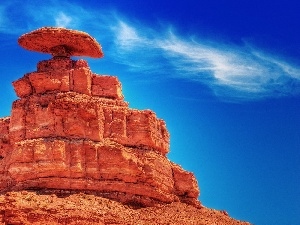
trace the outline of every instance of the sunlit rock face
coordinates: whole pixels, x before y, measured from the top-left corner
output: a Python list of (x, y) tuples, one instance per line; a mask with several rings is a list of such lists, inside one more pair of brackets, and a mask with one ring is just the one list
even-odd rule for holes
[[(41, 192), (66, 194), (75, 192), (85, 192), (111, 199), (127, 204), (143, 206), (152, 206), (163, 203), (181, 202), (200, 207), (198, 199), (199, 193), (197, 182), (193, 174), (185, 171), (179, 166), (169, 161), (166, 156), (169, 151), (169, 135), (164, 121), (156, 117), (155, 113), (149, 110), (138, 110), (129, 108), (128, 103), (124, 101), (121, 85), (117, 77), (92, 73), (86, 60), (71, 60), (70, 55), (80, 52), (80, 47), (88, 55), (88, 48), (81, 47), (86, 45), (77, 37), (77, 45), (72, 45), (67, 40), (74, 36), (75, 31), (65, 32), (64, 28), (48, 28), (43, 34), (43, 30), (33, 31), (44, 37), (49, 42), (43, 51), (53, 55), (52, 59), (39, 62), (36, 71), (26, 74), (21, 78), (13, 82), (14, 90), (19, 98), (12, 105), (11, 116), (0, 119), (0, 192), (4, 193), (9, 191), (34, 190)], [(27, 49), (39, 51), (34, 43), (34, 36), (30, 33), (22, 37), (22, 46)], [(101, 50), (94, 49), (94, 56), (100, 57), (103, 55)], [(56, 42), (54, 48), (49, 44), (53, 38)], [(49, 38), (49, 29), (53, 31)], [(94, 44), (90, 46), (96, 47), (101, 45)], [(57, 32), (58, 38), (52, 35)], [(61, 45), (65, 47), (55, 47)]]

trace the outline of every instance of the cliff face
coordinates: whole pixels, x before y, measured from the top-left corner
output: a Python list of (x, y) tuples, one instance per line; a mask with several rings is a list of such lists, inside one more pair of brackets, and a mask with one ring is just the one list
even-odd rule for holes
[(13, 102), (10, 118), (0, 118), (0, 224), (133, 224), (137, 221), (141, 224), (213, 224), (240, 224), (240, 222), (230, 219), (225, 213), (207, 209), (198, 202), (199, 188), (193, 173), (185, 171), (179, 166), (169, 161), (166, 155), (169, 151), (169, 134), (163, 120), (157, 118), (153, 111), (131, 109), (124, 100), (120, 83), (116, 77), (112, 76), (93, 74), (85, 60), (72, 60), (70, 56), (79, 54), (95, 57), (103, 56), (100, 46), (95, 40), (85, 33), (58, 28), (42, 28), (19, 38), (19, 44), (27, 49), (51, 53), (52, 59), (39, 62), (36, 71), (26, 74), (12, 84), (19, 99)]
[(86, 61), (57, 58), (39, 62), (37, 71), (28, 74), (13, 83), (18, 99), (13, 104), (11, 117), (1, 119), (1, 160), (2, 174), (1, 191), (32, 189), (40, 190), (45, 189), (55, 192), (59, 190), (74, 190), (86, 192), (92, 192), (129, 204), (139, 204), (145, 206), (151, 206), (159, 202), (170, 203), (176, 201), (180, 201), (199, 206), (197, 198), (199, 194), (197, 183), (193, 175), (172, 163), (165, 157), (169, 150), (169, 135), (164, 122), (156, 117), (152, 111), (148, 110), (142, 111), (131, 109), (123, 99), (120, 83), (116, 77), (95, 75), (91, 72)]

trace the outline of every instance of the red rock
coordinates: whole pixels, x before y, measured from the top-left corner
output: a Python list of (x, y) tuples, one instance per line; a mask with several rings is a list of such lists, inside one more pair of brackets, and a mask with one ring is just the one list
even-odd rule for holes
[(33, 91), (31, 86), (30, 81), (28, 78), (28, 76), (24, 76), (18, 80), (13, 82), (13, 86), (17, 96), (21, 98), (31, 95)]
[(131, 110), (127, 118), (127, 135), (128, 139), (126, 144), (134, 146), (139, 146), (154, 147), (160, 151), (161, 153), (165, 154), (169, 152), (169, 134), (166, 128), (164, 121), (157, 119), (155, 113), (149, 110), (142, 111), (136, 110)]
[(92, 77), (90, 69), (84, 68), (73, 69), (72, 75), (70, 80), (73, 85), (71, 88), (71, 90), (76, 92), (85, 94), (90, 95), (91, 95), (91, 83)]
[(172, 167), (174, 182), (175, 194), (179, 197), (180, 201), (193, 205), (198, 204), (196, 200), (200, 193), (197, 182), (193, 173), (189, 172), (183, 170), (179, 165), (173, 164)]
[[(69, 58), (64, 58), (64, 57), (62, 58), (53, 58), (49, 60), (45, 60), (38, 62), (37, 67), (37, 72), (46, 72), (57, 71), (54, 73), (58, 73), (58, 71), (68, 71), (74, 68), (78, 68), (74, 65), (79, 64)], [(79, 62), (84, 61), (82, 60), (78, 60)], [(85, 66), (81, 66), (84, 67), (88, 67), (87, 65)]]
[[(24, 217), (24, 212), (33, 211), (37, 217), (39, 222), (43, 221), (48, 223), (68, 223), (76, 217), (69, 216), (70, 221), (64, 220), (59, 216), (52, 220), (34, 211), (33, 208), (14, 205), (13, 201), (19, 201), (20, 193), (24, 190), (35, 190), (41, 193), (66, 195), (81, 192), (104, 197), (129, 205), (137, 207), (148, 207), (181, 202), (179, 207), (188, 204), (195, 210), (203, 208), (198, 199), (200, 191), (194, 175), (168, 160), (169, 144), (170, 138), (164, 121), (156, 117), (155, 113), (150, 110), (138, 110), (129, 108), (123, 97), (121, 84), (116, 77), (93, 74), (85, 60), (71, 60), (68, 56), (78, 50), (71, 51), (46, 43), (47, 47), (45, 51), (53, 54), (54, 58), (37, 63), (37, 71), (29, 73), (13, 83), (18, 99), (13, 103), (10, 117), (0, 119), (0, 193), (6, 193), (10, 191), (19, 191), (14, 194), (8, 193), (4, 206), (0, 200), (0, 223), (11, 224), (17, 223), (28, 224), (35, 221), (34, 217)], [(20, 38), (22, 46), (32, 50), (39, 50), (37, 44), (41, 39), (32, 44), (26, 42), (39, 35), (44, 35), (42, 30)], [(79, 217), (86, 222), (108, 224), (105, 218), (98, 215), (91, 219), (87, 217)], [(66, 37), (61, 35), (57, 40), (52, 35), (50, 40), (61, 42)], [(36, 198), (38, 202), (44, 198), (40, 199), (33, 194), (25, 194), (26, 198)], [(63, 29), (61, 34), (65, 36), (68, 32)], [(59, 35), (59, 30), (55, 29), (54, 34)], [(118, 221), (124, 225), (124, 218)], [(94, 211), (88, 211), (92, 216)], [(42, 214), (47, 215), (51, 210)]]
[(93, 97), (94, 96), (104, 97), (106, 98), (117, 99), (122, 100), (123, 98), (121, 86), (121, 84), (118, 80), (117, 77), (109, 76), (99, 76), (95, 74), (94, 74), (92, 78), (92, 86), (91, 88)]
[[(10, 156), (6, 163), (7, 172), (13, 181), (9, 187), (10, 190), (41, 189), (91, 191), (130, 205), (135, 198), (134, 203), (149, 206), (159, 203), (168, 203), (181, 200), (199, 207), (200, 204), (197, 199), (199, 193), (197, 184), (192, 174), (187, 173), (170, 163), (166, 156), (169, 150), (169, 135), (164, 122), (156, 117), (155, 113), (149, 110), (140, 111), (128, 108), (128, 104), (123, 101), (120, 82), (115, 77), (92, 75), (86, 63), (73, 61), (72, 67), (66, 67), (66, 60), (56, 59), (51, 59), (47, 67), (47, 62), (43, 62), (43, 72), (34, 72), (27, 74), (20, 80), (27, 80), (26, 84), (32, 86), (32, 91), (29, 95), (19, 94), (20, 98), (13, 103), (12, 114), (10, 119), (3, 128), (11, 141)], [(177, 180), (188, 178), (186, 186)], [(17, 90), (20, 90), (23, 83), (19, 82), (15, 85)], [(123, 197), (118, 199), (114, 193), (120, 193)]]
[(8, 153), (11, 147), (10, 145), (9, 134), (9, 128), (10, 118), (8, 117), (4, 118), (0, 118), (0, 160), (4, 158)]
[[(5, 190), (43, 189), (54, 190), (92, 191), (127, 204), (138, 204), (149, 206), (159, 203), (169, 203), (180, 200), (199, 207), (198, 197), (199, 193), (197, 183), (193, 175), (184, 171), (170, 162), (165, 156), (169, 151), (169, 134), (163, 120), (157, 119), (155, 113), (149, 110), (142, 111), (128, 108), (128, 104), (123, 99), (121, 85), (117, 77), (93, 75), (85, 60), (74, 61), (68, 58), (55, 57), (49, 60), (42, 61), (38, 65), (38, 71), (29, 73), (14, 83), (15, 91), (20, 98), (13, 103), (11, 119), (2, 120), (1, 127), (3, 134), (2, 140), (11, 144), (1, 151), (3, 159), (9, 153), (9, 157), (3, 161), (3, 173), (7, 173), (13, 182), (5, 186)], [(118, 198), (115, 193), (119, 193), (122, 197)], [(185, 183), (179, 180), (186, 179)]]
[(21, 140), (25, 138), (25, 125), (26, 113), (22, 107), (24, 101), (15, 101), (13, 104), (13, 108), (11, 118), (10, 116), (9, 133), (9, 137), (12, 144), (15, 141)]
[(250, 225), (250, 223), (235, 220), (226, 215), (222, 212), (204, 207), (198, 208), (179, 202), (175, 202), (170, 204), (160, 205), (159, 207), (131, 208), (112, 200), (89, 194), (79, 194), (65, 193), (66, 197), (62, 197), (64, 193), (51, 194), (53, 195), (24, 191), (19, 192), (9, 192), (4, 195), (0, 195), (0, 224), (21, 224), (25, 225), (38, 224), (51, 224), (55, 225), (62, 224), (75, 224), (80, 225), (93, 224), (97, 225), (112, 224), (126, 224), (130, 225), (141, 224), (153, 224), (192, 225), (196, 224), (203, 225), (221, 224), (232, 225)]
[(103, 57), (103, 53), (101, 47), (97, 41), (87, 33), (79, 31), (62, 28), (48, 27), (43, 27), (31, 32), (27, 33), (23, 35), (19, 38), (18, 43), (24, 48), (28, 50), (41, 52), (44, 53), (49, 53), (55, 56), (68, 56), (86, 56), (98, 58)]

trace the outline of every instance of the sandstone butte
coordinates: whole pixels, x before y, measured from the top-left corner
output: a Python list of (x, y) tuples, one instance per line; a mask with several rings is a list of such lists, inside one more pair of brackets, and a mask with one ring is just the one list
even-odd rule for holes
[(185, 171), (178, 165), (168, 160), (166, 156), (169, 151), (169, 135), (164, 121), (156, 117), (155, 113), (149, 110), (132, 110), (124, 100), (120, 83), (117, 77), (93, 73), (85, 60), (72, 60), (71, 56), (86, 56), (98, 58), (104, 56), (101, 47), (96, 40), (86, 33), (62, 28), (45, 27), (23, 35), (19, 39), (19, 44), (26, 49), (51, 54), (52, 58), (38, 63), (36, 71), (26, 74), (21, 78), (13, 82), (14, 91), (19, 98), (12, 103), (11, 117), (0, 118), (0, 224), (250, 224), (231, 219), (225, 211), (219, 211), (206, 208), (199, 201), (199, 187), (193, 173)]

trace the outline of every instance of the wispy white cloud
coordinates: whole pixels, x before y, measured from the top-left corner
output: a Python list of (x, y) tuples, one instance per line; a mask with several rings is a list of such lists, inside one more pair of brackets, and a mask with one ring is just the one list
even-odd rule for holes
[[(261, 50), (251, 47), (247, 44), (241, 47), (226, 45), (211, 41), (204, 41), (187, 38), (182, 38), (170, 31), (163, 33), (154, 32), (142, 27), (135, 27), (131, 25), (122, 23), (115, 35), (118, 43), (122, 40), (124, 27), (133, 31), (134, 38), (125, 39), (120, 46), (123, 52), (122, 57), (125, 58), (141, 51), (140, 58), (141, 63), (147, 57), (149, 68), (155, 63), (159, 63), (158, 58), (163, 55), (165, 60), (161, 65), (166, 69), (174, 70), (170, 75), (192, 80), (204, 83), (210, 87), (215, 93), (221, 97), (230, 98), (245, 99), (245, 100), (277, 96), (291, 95), (300, 93), (300, 67), (287, 62), (279, 57), (271, 56)], [(149, 48), (154, 54), (150, 56), (145, 56), (144, 52), (149, 52)], [(134, 68), (138, 68), (135, 61)], [(123, 62), (128, 63), (125, 59)]]
[(28, 23), (30, 27), (54, 26), (70, 28), (76, 29), (80, 29), (81, 24), (83, 19), (85, 23), (85, 21), (89, 19), (88, 12), (86, 11), (80, 6), (67, 1), (62, 1), (52, 0), (46, 3), (36, 4), (27, 3), (29, 4), (24, 5), (25, 11), (28, 18)]
[(108, 50), (111, 57), (119, 63), (127, 66), (128, 70), (147, 74), (147, 81), (151, 74), (164, 73), (165, 76), (187, 79), (206, 84), (218, 96), (227, 98), (252, 99), (284, 95), (300, 94), (300, 67), (278, 57), (265, 52), (247, 44), (243, 46), (225, 45), (216, 41), (197, 38), (182, 37), (166, 27), (158, 31), (131, 21), (127, 18), (115, 12), (102, 9), (88, 9), (82, 6), (66, 1), (51, 0), (47, 3), (36, 4), (28, 3), (24, 5), (20, 4), (19, 17), (25, 20), (18, 23), (13, 21), (16, 15), (10, 17), (9, 10), (20, 2), (16, 0), (5, 4), (0, 2), (0, 32), (21, 34), (30, 30), (45, 26), (58, 26), (82, 30), (90, 33), (103, 43), (105, 43), (104, 49)]
[(53, 26), (66, 27), (76, 29), (84, 28), (91, 20), (91, 16), (90, 12), (86, 10), (81, 6), (68, 1), (60, 1), (56, 0), (42, 1), (37, 4), (33, 1), (9, 0), (11, 1), (4, 1), (0, 3), (0, 33), (5, 33), (18, 34), (26, 32), (30, 30), (38, 28), (44, 26)]
[(72, 20), (73, 19), (69, 16), (68, 16), (63, 12), (59, 12), (56, 18), (55, 19), (55, 26), (60, 27), (68, 27), (70, 24)]
[(136, 46), (143, 43), (144, 43), (144, 45), (147, 40), (148, 39), (144, 39), (140, 36), (135, 28), (130, 26), (124, 22), (123, 21), (119, 21), (117, 26), (114, 27), (114, 29), (117, 35), (116, 36), (116, 41), (115, 43), (121, 48), (129, 49), (130, 50)]

